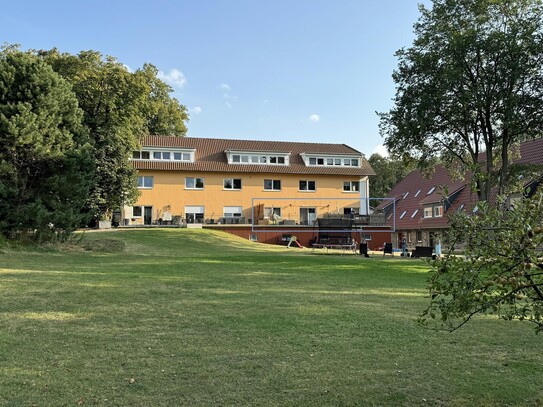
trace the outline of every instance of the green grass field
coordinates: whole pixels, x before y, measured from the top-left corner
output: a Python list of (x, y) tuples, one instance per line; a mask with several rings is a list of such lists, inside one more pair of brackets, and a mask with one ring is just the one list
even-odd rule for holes
[(414, 321), (426, 303), (425, 280), (428, 267), (422, 260), (312, 254), (305, 250), (261, 245), (216, 232), (197, 230), (144, 230), (86, 234), (81, 244), (89, 249), (56, 250), (0, 248), (0, 406), (174, 406), (179, 405), (330, 406), (538, 406), (543, 398), (543, 337), (535, 335), (530, 325), (481, 317), (453, 334), (422, 329)]

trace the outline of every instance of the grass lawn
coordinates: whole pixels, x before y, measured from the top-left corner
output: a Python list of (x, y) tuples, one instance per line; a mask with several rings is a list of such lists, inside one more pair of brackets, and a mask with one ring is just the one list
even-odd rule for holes
[(492, 406), (496, 405), (535, 406), (543, 399), (543, 337), (535, 335), (531, 324), (479, 318), (453, 334), (424, 330), (413, 321), (426, 304), (425, 293), (426, 264), (422, 260), (312, 254), (303, 250), (261, 245), (217, 232), (192, 230), (149, 230), (86, 234), (82, 243), (96, 250), (47, 251), (0, 248), (0, 406), (174, 406), (179, 405), (330, 406)]

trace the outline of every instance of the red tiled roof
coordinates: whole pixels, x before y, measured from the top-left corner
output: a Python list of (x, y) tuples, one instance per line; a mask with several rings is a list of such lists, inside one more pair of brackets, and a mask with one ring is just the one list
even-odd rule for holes
[[(360, 152), (344, 144), (332, 144), (262, 141), (220, 139), (162, 136), (146, 136), (142, 142), (142, 147), (168, 147), (196, 149), (195, 163), (167, 161), (133, 160), (133, 166), (138, 169), (220, 172), (280, 173), (360, 176), (375, 175), (374, 170)], [(262, 165), (228, 164), (225, 152), (227, 150), (265, 152), (290, 152), (290, 165), (286, 166), (276, 165)], [(300, 154), (307, 153), (329, 155), (353, 155), (360, 156), (360, 167), (306, 166)]]
[[(396, 198), (396, 229), (404, 230), (413, 229), (421, 229), (444, 228), (448, 227), (448, 214), (452, 213), (464, 205), (463, 210), (471, 210), (478, 199), (476, 194), (471, 192), (469, 185), (470, 179), (467, 175), (466, 180), (460, 181), (452, 180), (446, 169), (441, 165), (437, 165), (434, 172), (430, 178), (425, 178), (419, 170), (412, 171), (390, 191), (386, 198)], [(533, 140), (520, 144), (520, 158), (513, 159), (513, 163), (527, 164), (543, 164), (543, 138)], [(451, 196), (456, 193), (458, 194), (451, 207), (448, 208), (443, 217), (433, 218), (423, 218), (423, 205), (441, 202), (445, 199), (444, 188), (446, 188), (447, 196)], [(390, 199), (381, 203), (376, 209), (382, 209), (391, 203)], [(411, 217), (417, 209), (418, 211), (414, 217)], [(400, 216), (406, 210), (405, 214), (400, 220)], [(436, 188), (428, 195), (429, 190)], [(392, 219), (387, 222), (392, 223)], [(408, 191), (409, 195), (405, 196)]]
[[(477, 200), (476, 195), (472, 195), (469, 188), (463, 188), (467, 185), (467, 181), (451, 181), (449, 174), (443, 166), (438, 165), (430, 178), (425, 178), (419, 170), (415, 170), (410, 173), (398, 184), (391, 191), (387, 197), (392, 198), (401, 197), (396, 200), (395, 209), (396, 217), (396, 229), (416, 229), (443, 228), (447, 227), (448, 220), (446, 215), (458, 209), (462, 203), (470, 208)], [(448, 196), (452, 196), (456, 191), (460, 193), (443, 217), (433, 218), (423, 218), (423, 205), (435, 203), (444, 201), (446, 191)], [(388, 200), (383, 202), (376, 209), (381, 209), (392, 201)], [(401, 219), (400, 217), (405, 210), (405, 214)], [(432, 192), (428, 195), (432, 188), (435, 188)], [(391, 224), (392, 220), (387, 221)]]

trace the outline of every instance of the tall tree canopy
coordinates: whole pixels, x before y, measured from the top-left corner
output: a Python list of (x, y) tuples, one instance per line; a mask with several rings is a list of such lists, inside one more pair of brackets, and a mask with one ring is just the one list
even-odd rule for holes
[[(414, 27), (416, 37), (412, 46), (398, 51), (399, 65), (393, 76), (397, 89), (393, 108), (387, 113), (382, 113), (380, 125), (389, 152), (396, 156), (406, 156), (417, 159), (422, 167), (428, 167), (437, 156), (460, 174), (473, 172), (474, 186), (481, 200), (488, 200), (492, 186), (498, 185), (500, 193), (504, 193), (507, 187), (511, 148), (518, 140), (540, 135), (543, 129), (543, 8), (540, 0), (434, 0), (431, 10), (420, 5), (421, 17)], [(480, 159), (480, 153), (484, 153), (484, 160)]]
[(140, 139), (147, 134), (164, 134), (178, 136), (183, 136), (187, 133), (185, 123), (188, 119), (186, 108), (170, 95), (172, 88), (157, 77), (158, 71), (153, 65), (145, 64), (143, 68), (131, 73), (122, 63), (112, 57), (103, 57), (101, 53), (94, 51), (86, 51), (73, 55), (53, 49), (49, 51), (40, 51), (35, 53), (71, 84), (83, 113), (83, 122), (89, 133), (96, 165), (96, 175), (87, 209), (96, 219), (108, 214), (115, 208), (133, 202), (138, 194), (135, 180), (136, 174), (129, 161), (133, 151), (138, 148)]
[(30, 235), (39, 239), (52, 234), (63, 235), (78, 226), (84, 217), (82, 210), (87, 201), (95, 165), (90, 157), (86, 130), (82, 124), (83, 112), (79, 109), (77, 100), (68, 82), (54, 72), (52, 68), (30, 53), (24, 53), (12, 47), (5, 47), (0, 53), (0, 157), (0, 233), (8, 237)]
[[(375, 198), (382, 198), (387, 196), (391, 189), (395, 186), (414, 169), (414, 166), (405, 163), (400, 160), (397, 160), (381, 156), (380, 154), (375, 153), (370, 156), (368, 161), (372, 167), (379, 176), (374, 178), (370, 184), (370, 197)], [(376, 206), (376, 201), (371, 204)]]

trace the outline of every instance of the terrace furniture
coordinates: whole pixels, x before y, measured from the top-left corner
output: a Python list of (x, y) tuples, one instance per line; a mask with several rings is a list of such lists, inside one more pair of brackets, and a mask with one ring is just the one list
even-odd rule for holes
[(383, 250), (383, 256), (384, 258), (386, 253), (391, 254), (391, 256), (394, 256), (393, 247), (392, 248), (392, 243), (385, 243)]
[(429, 246), (416, 246), (415, 250), (413, 250), (412, 255), (412, 257), (416, 258), (427, 257), (432, 257), (433, 255), (433, 247)]

